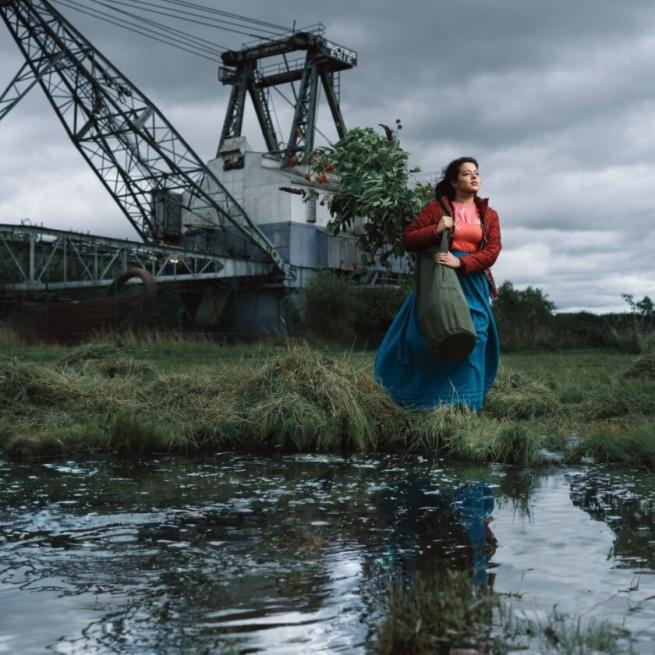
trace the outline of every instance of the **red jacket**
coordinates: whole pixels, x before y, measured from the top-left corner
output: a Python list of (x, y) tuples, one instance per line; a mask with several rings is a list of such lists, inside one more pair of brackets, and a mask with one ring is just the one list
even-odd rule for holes
[[(490, 267), (494, 264), (502, 248), (498, 214), (488, 204), (488, 198), (476, 198), (475, 202), (479, 212), (482, 224), (483, 235), (477, 250), (460, 257), (460, 270), (464, 275), (484, 270), (491, 285), (492, 297), (496, 297), (497, 293)], [(410, 252), (418, 252), (440, 244), (441, 236), (436, 236), (435, 227), (442, 217), (442, 210), (440, 204), (435, 201), (431, 201), (425, 207), (405, 228), (403, 234), (403, 247)], [(449, 199), (445, 196), (441, 200), (449, 210), (452, 216), (455, 216)]]

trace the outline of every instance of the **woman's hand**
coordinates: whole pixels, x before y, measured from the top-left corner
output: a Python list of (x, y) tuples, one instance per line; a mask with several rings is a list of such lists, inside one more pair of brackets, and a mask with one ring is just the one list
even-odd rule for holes
[(434, 261), (439, 264), (447, 266), (453, 268), (459, 268), (461, 265), (460, 259), (449, 252), (445, 252), (443, 253), (436, 253), (434, 256)]
[(443, 215), (440, 220), (438, 224), (436, 224), (435, 229), (435, 234), (438, 236), (442, 234), (446, 229), (452, 229), (454, 224), (454, 220), (451, 216)]

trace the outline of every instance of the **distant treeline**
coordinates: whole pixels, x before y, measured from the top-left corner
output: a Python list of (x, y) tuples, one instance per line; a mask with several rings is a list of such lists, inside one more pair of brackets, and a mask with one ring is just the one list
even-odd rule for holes
[[(555, 313), (555, 305), (540, 288), (528, 287), (524, 290), (516, 290), (511, 281), (501, 284), (493, 307), (501, 339), (501, 348), (505, 351), (544, 349), (555, 350), (574, 348), (602, 348), (637, 354), (655, 350), (655, 306), (648, 296), (638, 301), (628, 294), (623, 295), (628, 312), (599, 315), (588, 312)], [(358, 286), (356, 281), (325, 270), (314, 276), (306, 290), (307, 309), (305, 327), (308, 332), (321, 338), (373, 348), (378, 345), (412, 286), (369, 288)]]
[(589, 312), (555, 313), (555, 306), (539, 288), (528, 287), (524, 290), (516, 290), (508, 280), (500, 287), (498, 297), (493, 304), (503, 350), (538, 349), (558, 349), (596, 347), (613, 349), (624, 352), (637, 354), (655, 349), (655, 307), (648, 296), (639, 301), (627, 294), (622, 295), (629, 308), (629, 312), (598, 315)]

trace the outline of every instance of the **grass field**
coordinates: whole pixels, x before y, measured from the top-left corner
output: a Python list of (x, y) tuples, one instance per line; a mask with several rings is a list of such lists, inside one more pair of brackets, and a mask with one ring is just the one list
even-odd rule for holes
[(590, 456), (601, 460), (655, 465), (655, 358), (599, 351), (546, 352), (504, 355), (498, 381), (481, 413), (442, 408), (424, 414), (399, 409), (371, 378), (373, 352), (346, 351), (332, 346), (279, 342), (224, 346), (204, 341), (190, 342), (176, 336), (95, 341), (79, 347), (26, 346), (7, 335), (0, 335), (0, 451), (15, 457), (170, 451), (185, 452), (212, 449), (369, 452), (410, 450), (463, 460), (539, 464), (558, 456), (569, 462)]

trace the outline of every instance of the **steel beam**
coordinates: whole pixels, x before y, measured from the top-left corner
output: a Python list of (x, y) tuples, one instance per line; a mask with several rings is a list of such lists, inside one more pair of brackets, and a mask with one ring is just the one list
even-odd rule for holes
[(319, 73), (317, 62), (309, 51), (308, 54), (296, 104), (293, 122), (289, 139), (283, 157), (283, 166), (292, 166), (307, 163), (314, 144), (314, 132), (316, 113)]
[(14, 291), (102, 287), (110, 285), (119, 274), (133, 267), (146, 268), (158, 282), (191, 281), (240, 277), (266, 276), (274, 272), (275, 268), (271, 262), (243, 259), (171, 247), (158, 246), (122, 239), (117, 239), (27, 225), (0, 224), (0, 289)]
[(0, 121), (4, 118), (18, 103), (37, 83), (37, 79), (34, 73), (28, 64), (24, 63), (0, 97)]
[(323, 87), (333, 118), (339, 138), (343, 138), (346, 134), (346, 129), (344, 120), (340, 109), (340, 105), (334, 85), (333, 73), (329, 73), (322, 68), (319, 72)]
[(263, 135), (269, 152), (276, 152), (279, 148), (278, 140), (270, 113), (266, 91), (259, 86), (256, 82), (255, 75), (249, 79), (248, 89)]

